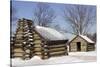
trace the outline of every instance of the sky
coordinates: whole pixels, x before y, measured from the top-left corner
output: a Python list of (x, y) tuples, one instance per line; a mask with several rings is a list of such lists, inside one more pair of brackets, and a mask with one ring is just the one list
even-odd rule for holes
[[(12, 0), (12, 8), (13, 6), (16, 10), (15, 16), (18, 18), (24, 18), (31, 19), (32, 20), (34, 16), (34, 12), (36, 7), (37, 2), (30, 2), (26, 1), (28, 2), (22, 1), (18, 1)], [(63, 14), (63, 10), (65, 6), (65, 5), (65, 4), (51, 3), (48, 3), (50, 6), (54, 11), (56, 15), (56, 17), (53, 22), (55, 24), (57, 24), (61, 26), (61, 28), (66, 28), (64, 29), (68, 28), (70, 31), (70, 28), (68, 24), (64, 21), (64, 18), (62, 18)], [(95, 32), (96, 30), (96, 25), (94, 25), (90, 31), (91, 32)], [(14, 33), (16, 29), (16, 25), (12, 25), (12, 31), (14, 31)], [(18, 20), (18, 19), (14, 21), (13, 20), (12, 24), (17, 22)], [(68, 4), (66, 4), (68, 6), (71, 6)], [(95, 6), (95, 8), (96, 8), (96, 7)]]
[[(37, 2), (27, 2), (23, 1), (25, 2), (21, 1), (14, 1), (13, 0), (12, 5), (16, 10), (16, 16), (19, 18), (24, 18), (31, 19), (32, 20), (34, 16), (34, 12), (36, 7)], [(54, 4), (50, 4), (52, 9), (54, 10), (57, 16), (56, 15), (56, 19), (54, 19), (54, 22), (57, 22), (57, 24), (62, 23), (64, 23), (60, 26), (64, 27), (66, 23), (65, 22), (62, 18), (61, 16), (63, 13), (62, 14), (62, 9), (64, 5)], [(16, 22), (18, 21), (14, 21), (12, 22)], [(59, 8), (58, 9), (58, 7), (59, 7)], [(56, 9), (56, 10), (55, 11), (55, 9)], [(60, 19), (61, 19), (61, 20), (60, 21)]]

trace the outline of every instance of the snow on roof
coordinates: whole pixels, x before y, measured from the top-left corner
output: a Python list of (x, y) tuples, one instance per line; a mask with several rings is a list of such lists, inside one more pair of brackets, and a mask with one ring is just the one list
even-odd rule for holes
[(69, 38), (69, 42), (71, 42), (76, 36), (77, 35), (73, 35)]
[(72, 36), (73, 35), (64, 31), (59, 31), (60, 33), (64, 35), (67, 39), (71, 39)]
[(94, 41), (93, 41), (89, 38), (88, 37), (83, 35), (78, 35), (81, 37), (86, 40), (86, 41), (90, 43), (94, 43)]
[[(84, 35), (78, 35), (81, 37), (86, 40), (86, 41), (90, 43), (94, 43), (95, 42), (91, 40), (91, 39)], [(77, 35), (73, 35), (71, 39), (68, 41), (71, 42), (76, 36), (77, 38)]]
[(41, 37), (42, 35), (45, 39), (52, 40), (66, 40), (67, 38), (62, 34), (54, 29), (46, 27), (38, 26), (35, 27), (35, 28), (37, 32), (41, 34)]

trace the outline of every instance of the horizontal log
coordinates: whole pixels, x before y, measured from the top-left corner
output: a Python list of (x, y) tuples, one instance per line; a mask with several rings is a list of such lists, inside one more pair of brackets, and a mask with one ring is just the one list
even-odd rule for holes
[(55, 57), (60, 56), (69, 55), (65, 53), (60, 53), (62, 54), (55, 54), (49, 56), (51, 57)]
[(12, 55), (16, 57), (17, 56), (23, 56), (25, 54), (21, 53), (15, 53)]
[(54, 48), (63, 47), (67, 47), (65, 45), (59, 44), (60, 45), (55, 45), (47, 46), (50, 48)]
[(49, 52), (55, 52), (64, 51), (68, 51), (65, 49), (56, 49), (54, 50), (49, 50)]
[(24, 50), (20, 48), (16, 48), (12, 51), (17, 52), (24, 52)]
[(54, 52), (48, 53), (51, 55), (62, 54), (66, 52), (67, 51), (60, 51), (58, 52)]

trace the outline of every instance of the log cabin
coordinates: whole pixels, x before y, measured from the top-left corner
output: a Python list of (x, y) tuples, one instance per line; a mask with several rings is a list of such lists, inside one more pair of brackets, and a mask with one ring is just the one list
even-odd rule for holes
[(33, 22), (31, 21), (33, 20), (26, 19), (22, 18), (24, 19), (19, 19), (18, 24), (15, 35), (13, 36), (15, 37), (11, 37), (11, 58), (17, 58), (26, 59), (26, 60), (30, 59), (35, 56), (39, 56), (42, 59), (47, 59), (51, 57), (55, 57), (59, 56), (68, 55), (67, 47), (66, 44), (68, 40), (64, 35), (54, 29), (47, 27), (39, 26), (35, 26)]
[(69, 52), (82, 52), (93, 51), (95, 49), (95, 45), (94, 41), (91, 40), (91, 39), (84, 35), (76, 35), (69, 43)]

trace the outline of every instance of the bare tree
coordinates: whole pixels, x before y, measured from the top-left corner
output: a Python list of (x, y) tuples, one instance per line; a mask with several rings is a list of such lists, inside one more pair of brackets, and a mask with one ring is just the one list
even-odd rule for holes
[(88, 33), (87, 36), (88, 37), (96, 43), (97, 39), (96, 40), (97, 36), (97, 33), (95, 31), (94, 33), (90, 34), (92, 33)]
[(96, 31), (93, 35), (93, 40), (96, 44), (97, 40), (97, 35)]
[(74, 5), (72, 6), (66, 6), (64, 10), (64, 18), (66, 21), (70, 26), (72, 30), (71, 34), (72, 33), (77, 34), (87, 34), (87, 31), (88, 33), (90, 28), (91, 30), (91, 26), (94, 24), (96, 24), (96, 10), (94, 6), (78, 5)]
[(52, 22), (53, 21), (55, 17), (53, 9), (51, 8), (50, 7), (48, 4), (44, 3), (37, 3), (37, 6), (34, 13), (34, 23), (35, 21), (38, 25), (43, 26), (49, 26), (50, 22), (51, 24)]

